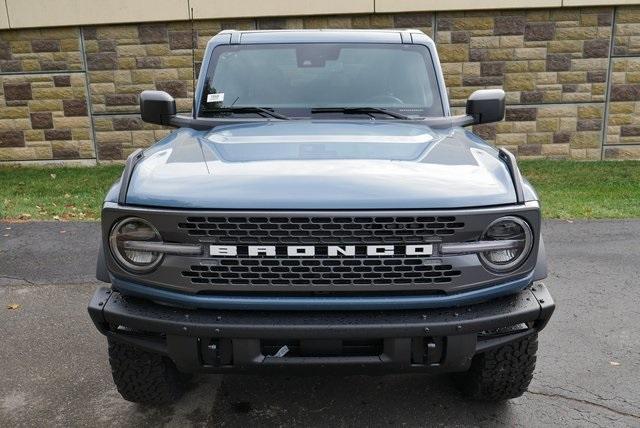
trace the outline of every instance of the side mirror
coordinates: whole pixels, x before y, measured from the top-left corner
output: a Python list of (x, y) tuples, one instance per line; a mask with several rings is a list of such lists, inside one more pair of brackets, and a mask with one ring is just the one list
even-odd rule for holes
[(478, 90), (472, 93), (468, 99), (466, 105), (466, 115), (473, 117), (473, 124), (479, 124), (497, 122), (503, 120), (505, 113), (505, 92), (501, 89), (487, 89), (483, 90)]
[(149, 123), (164, 125), (170, 125), (170, 119), (176, 115), (176, 104), (174, 98), (164, 91), (159, 91), (145, 90), (140, 95), (140, 110), (142, 120)]

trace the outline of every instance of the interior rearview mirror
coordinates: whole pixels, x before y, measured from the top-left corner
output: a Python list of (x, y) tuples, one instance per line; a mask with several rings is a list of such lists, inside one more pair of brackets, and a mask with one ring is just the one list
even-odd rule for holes
[(501, 89), (486, 89), (484, 90), (478, 90), (472, 93), (469, 97), (466, 104), (466, 114), (473, 117), (473, 124), (479, 124), (496, 122), (500, 121), (504, 118), (505, 110), (505, 92)]
[(164, 125), (170, 125), (170, 119), (176, 115), (176, 104), (174, 98), (164, 91), (145, 90), (140, 95), (140, 108), (142, 120), (149, 123)]

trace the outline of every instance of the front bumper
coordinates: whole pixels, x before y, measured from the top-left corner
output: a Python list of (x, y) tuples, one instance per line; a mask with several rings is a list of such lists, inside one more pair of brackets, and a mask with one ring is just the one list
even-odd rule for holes
[[(342, 368), (357, 372), (419, 371), (442, 372), (464, 371), (468, 368), (474, 355), (542, 330), (556, 307), (544, 284), (536, 284), (514, 294), (478, 304), (442, 309), (391, 311), (333, 311), (325, 312), (285, 311), (194, 310), (165, 306), (146, 300), (126, 296), (105, 287), (97, 289), (87, 309), (97, 328), (108, 337), (170, 357), (183, 372), (200, 372), (221, 373), (233, 371), (260, 371), (268, 369), (301, 369)], [(274, 355), (285, 350), (290, 349), (283, 357)]]

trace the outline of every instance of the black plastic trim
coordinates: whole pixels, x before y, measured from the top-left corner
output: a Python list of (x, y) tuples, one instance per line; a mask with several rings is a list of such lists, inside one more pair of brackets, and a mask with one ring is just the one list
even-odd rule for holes
[(517, 203), (520, 204), (524, 203), (524, 198), (523, 181), (515, 156), (511, 152), (503, 148), (499, 148), (499, 156), (506, 164), (508, 168), (515, 190)]
[(142, 149), (137, 149), (127, 158), (121, 180), (118, 198), (118, 204), (122, 205), (126, 205), (126, 198), (132, 174), (134, 170), (136, 165), (144, 158), (144, 153)]
[[(348, 311), (323, 313), (299, 311), (223, 311), (182, 309), (124, 296), (105, 287), (98, 288), (87, 309), (99, 331), (114, 340), (119, 340), (147, 350), (169, 356), (183, 371), (221, 373), (235, 371), (257, 371), (269, 369), (341, 368), (383, 371), (425, 371), (446, 372), (466, 370), (472, 358), (476, 354), (542, 330), (553, 313), (555, 305), (546, 287), (541, 283), (515, 294), (479, 304), (447, 309), (399, 311)], [(384, 351), (380, 356), (357, 357), (338, 355), (334, 357), (293, 357), (277, 359), (260, 353), (260, 340), (279, 340), (330, 339), (365, 339), (384, 340)], [(446, 351), (442, 361), (436, 364), (411, 364), (411, 340), (427, 340), (442, 338), (446, 344)], [(231, 342), (233, 350), (233, 363), (225, 366), (213, 366), (200, 361), (201, 344), (212, 340)], [(505, 335), (477, 339), (480, 333), (524, 323), (530, 328)]]

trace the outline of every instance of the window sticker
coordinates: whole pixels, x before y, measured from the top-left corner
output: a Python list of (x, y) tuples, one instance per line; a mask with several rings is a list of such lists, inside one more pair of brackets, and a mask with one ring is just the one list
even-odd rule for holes
[(222, 102), (224, 99), (224, 93), (212, 93), (207, 95), (207, 103)]

